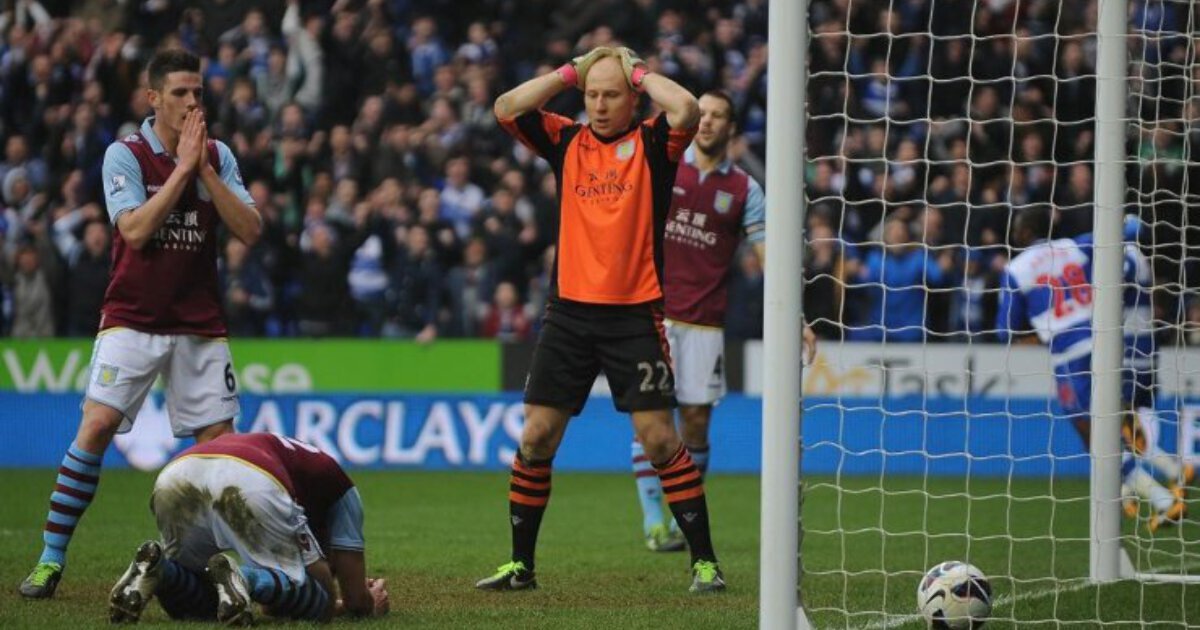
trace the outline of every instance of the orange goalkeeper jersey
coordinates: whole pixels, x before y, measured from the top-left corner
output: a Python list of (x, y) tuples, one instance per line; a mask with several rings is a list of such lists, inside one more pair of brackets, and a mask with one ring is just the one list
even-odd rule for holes
[(662, 299), (663, 239), (677, 165), (697, 129), (674, 130), (669, 127), (665, 114), (633, 124), (625, 133), (607, 139), (598, 136), (588, 127), (561, 116), (540, 110), (500, 122), (504, 129), (552, 165), (558, 184), (560, 219), (557, 254), (550, 295), (573, 301), (597, 304), (636, 304)]

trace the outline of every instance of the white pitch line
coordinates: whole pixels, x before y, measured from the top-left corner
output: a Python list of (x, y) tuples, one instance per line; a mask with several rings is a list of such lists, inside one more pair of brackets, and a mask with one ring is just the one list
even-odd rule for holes
[[(1077, 579), (1063, 581), (1066, 585), (1051, 589), (1043, 589), (1036, 591), (1026, 592), (1016, 596), (1006, 595), (996, 598), (993, 603), (994, 608), (1008, 605), (1018, 602), (1039, 599), (1053, 595), (1075, 592), (1094, 585), (1085, 578), (1075, 578)], [(857, 630), (886, 630), (922, 620), (922, 615), (918, 614), (889, 617), (887, 621), (871, 623), (863, 626), (859, 626)], [(1200, 561), (1192, 561), (1183, 565), (1178, 569), (1185, 573), (1193, 569), (1200, 568)]]
[[(1017, 602), (1037, 599), (1061, 593), (1068, 593), (1080, 590), (1092, 585), (1085, 579), (1078, 579), (1078, 583), (1051, 589), (1043, 589), (1026, 593), (1016, 596), (1005, 595), (998, 598), (992, 603), (994, 607), (1004, 606)], [(886, 630), (892, 628), (897, 628), (907, 624), (923, 620), (922, 614), (911, 614), (902, 616), (892, 617), (883, 622), (875, 622), (860, 627), (860, 630)]]

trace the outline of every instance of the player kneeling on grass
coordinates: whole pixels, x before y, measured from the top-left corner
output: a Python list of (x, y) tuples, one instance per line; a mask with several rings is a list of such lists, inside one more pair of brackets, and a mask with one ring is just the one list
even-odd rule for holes
[[(357, 616), (382, 615), (390, 608), (384, 580), (365, 578), (362, 502), (356, 487), (333, 458), (304, 443), (271, 434), (225, 435), (184, 451), (160, 472), (150, 502), (163, 541), (143, 542), (128, 569), (111, 590), (110, 619), (114, 622), (136, 622), (153, 596), (172, 619), (213, 620), (232, 625), (252, 623), (251, 601), (260, 604), (267, 615), (298, 619), (324, 621), (342, 613)], [(238, 567), (226, 552), (235, 551), (243, 563)]]

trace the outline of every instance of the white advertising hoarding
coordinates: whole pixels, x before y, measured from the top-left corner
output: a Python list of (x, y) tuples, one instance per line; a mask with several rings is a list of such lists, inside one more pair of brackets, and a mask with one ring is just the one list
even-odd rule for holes
[[(826, 341), (821, 342), (814, 364), (803, 369), (803, 389), (805, 396), (973, 396), (998, 399), (1054, 396), (1054, 386), (1049, 354), (1045, 347), (1036, 345), (962, 344), (891, 344)], [(1200, 349), (1172, 349), (1161, 351), (1158, 363), (1158, 376), (1162, 394), (1200, 398)], [(744, 364), (744, 393), (751, 395), (761, 395), (764, 365), (762, 341), (746, 342)]]

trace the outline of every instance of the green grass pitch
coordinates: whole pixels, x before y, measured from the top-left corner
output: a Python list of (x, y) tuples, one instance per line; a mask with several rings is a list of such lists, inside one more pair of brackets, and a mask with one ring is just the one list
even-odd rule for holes
[[(393, 613), (386, 619), (354, 624), (368, 627), (461, 628), (753, 628), (757, 626), (759, 489), (756, 477), (714, 475), (708, 483), (716, 546), (731, 589), (725, 594), (700, 598), (686, 593), (690, 578), (684, 554), (651, 554), (640, 544), (640, 517), (630, 475), (559, 472), (538, 548), (540, 591), (525, 593), (478, 593), (471, 584), (506, 560), (509, 542), (506, 514), (507, 474), (497, 473), (354, 472), (367, 505), (368, 567), (389, 580)], [(885, 493), (878, 478), (807, 480), (804, 596), (816, 628), (920, 628), (915, 612), (915, 588), (923, 568), (940, 560), (967, 557), (991, 576), (998, 601), (990, 627), (1140, 627), (1139, 620), (1161, 627), (1200, 626), (1200, 586), (1125, 582), (1098, 588), (1087, 584), (1087, 483), (1030, 481), (888, 478)], [(106, 624), (106, 595), (140, 541), (155, 534), (146, 504), (153, 475), (126, 471), (106, 471), (97, 500), (85, 517), (71, 549), (71, 564), (55, 601), (21, 601), (15, 589), (36, 558), (53, 472), (2, 470), (4, 499), (0, 504), (0, 628), (88, 628)], [(1127, 547), (1141, 568), (1200, 574), (1200, 524), (1194, 521), (1151, 538), (1126, 522)], [(154, 603), (142, 624), (162, 628), (169, 622)]]

